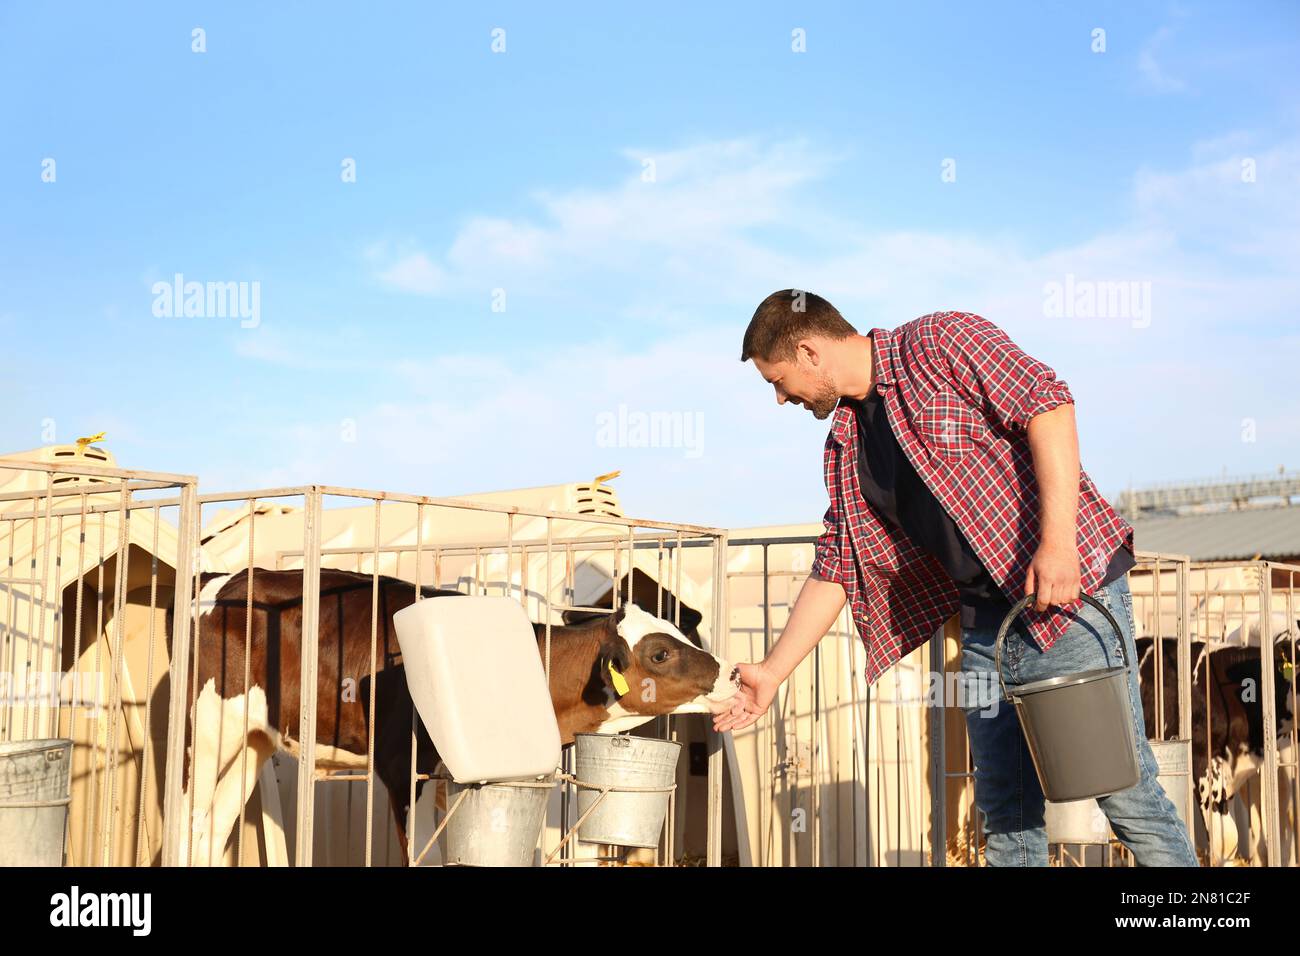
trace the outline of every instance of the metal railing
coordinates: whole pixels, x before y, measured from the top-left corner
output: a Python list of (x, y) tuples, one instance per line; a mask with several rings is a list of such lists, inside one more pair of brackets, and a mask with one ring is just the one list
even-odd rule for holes
[[(343, 806), (364, 792), (361, 838), (352, 834), (354, 812), (346, 811), (346, 826), (331, 825), (324, 839), (327, 856), (367, 865), (375, 862), (375, 831), (387, 814), (375, 801), (376, 678), (389, 661), (380, 655), (379, 621), (391, 618), (390, 579), (400, 580), (411, 602), (424, 597), (417, 585), (442, 587), (473, 594), (500, 593), (518, 600), (545, 629), (543, 652), (549, 680), (551, 631), (565, 612), (611, 613), (625, 599), (618, 584), (631, 585), (633, 564), (655, 580), (657, 608), (668, 598), (679, 624), (683, 605), (682, 552), (701, 547), (718, 562), (725, 551), (726, 532), (694, 525), (598, 515), (533, 510), (506, 505), (319, 485), (199, 495), (199, 506), (242, 505), (240, 515), (213, 523), (220, 529), (203, 542), (208, 563), (250, 581), (244, 602), (250, 612), (258, 574), (270, 569), (301, 572), (301, 651), (297, 704), (295, 820), (292, 856), (296, 865), (312, 865), (317, 847), (318, 783), (349, 788)], [(369, 596), (364, 616), (369, 633), (368, 699), (364, 701), (369, 736), (360, 763), (338, 770), (323, 766), (318, 751), (317, 716), (323, 705), (318, 697), (322, 680), (332, 689), (329, 669), (321, 677), (321, 576), (333, 568), (364, 576)], [(256, 783), (263, 796), (274, 787), (274, 775), (266, 773), (266, 755), (250, 742), (250, 706), (243, 707), (233, 757), (241, 769), (232, 782), (214, 784), (214, 793), (238, 784), (239, 828), (232, 848), (234, 863), (243, 859), (244, 808)], [(721, 859), (723, 764), (720, 737), (707, 729), (706, 864), (718, 865)], [(424, 839), (417, 831), (415, 790), (433, 777), (416, 765), (416, 717), (413, 703), (409, 717), (411, 762), (402, 856), (413, 860)], [(712, 573), (698, 590), (712, 623), (700, 629), (706, 650), (725, 639), (723, 596), (711, 590)], [(604, 557), (606, 606), (576, 600), (575, 573), (585, 572), (584, 588), (591, 592), (599, 554)], [(165, 859), (180, 863), (200, 838), (186, 841), (174, 833)], [(679, 794), (673, 793), (667, 836), (656, 861), (674, 860), (673, 818)], [(246, 613), (238, 630), (247, 662), (256, 614)], [(576, 798), (567, 790), (560, 795), (561, 826), (567, 827)], [(658, 719), (660, 733), (678, 735), (681, 717)], [(590, 861), (569, 844), (560, 860), (565, 865)], [(190, 632), (197, 635), (202, 608), (192, 606)], [(221, 797), (203, 794), (197, 802), (221, 808)], [(191, 697), (198, 691), (196, 669), (188, 679)], [(206, 849), (223, 860), (222, 849), (209, 842)], [(300, 508), (284, 508), (286, 497), (301, 502)], [(335, 849), (330, 841), (344, 840), (350, 849)], [(192, 723), (189, 746), (197, 749)], [(387, 624), (381, 638), (392, 643)]]
[(179, 751), (159, 748), (168, 723), (184, 717), (177, 704), (154, 692), (169, 672), (174, 680), (185, 661), (170, 658), (164, 642), (167, 616), (186, 609), (194, 542), (189, 535), (197, 494), (195, 477), (112, 467), (94, 463), (95, 457), (69, 453), (48, 461), (0, 459), (0, 484), (14, 489), (0, 494), (0, 667), (0, 742), (60, 737), (73, 740), (73, 759), (65, 860), (75, 865), (140, 865), (158, 861), (165, 809), (161, 802), (179, 764)]
[[(766, 719), (735, 735), (755, 863), (762, 865), (983, 865), (982, 817), (974, 798), (974, 771), (962, 709), (946, 705), (946, 695), (917, 694), (915, 688), (947, 683), (960, 669), (960, 629), (954, 620), (870, 687), (863, 681), (860, 638), (845, 617), (787, 680)], [(1248, 858), (1294, 866), (1298, 805), (1294, 717), (1280, 712), (1276, 701), (1287, 700), (1294, 716), (1295, 568), (1268, 562), (1193, 563), (1187, 556), (1138, 551), (1130, 579), (1148, 736), (1154, 745), (1179, 745), (1196, 759), (1162, 767), (1162, 782), (1187, 815), (1186, 823), (1206, 861), (1220, 863), (1201, 817), (1199, 768), (1212, 758), (1213, 738), (1227, 719), (1209, 706), (1206, 649), (1239, 646), (1263, 607), (1292, 625), (1275, 628), (1270, 649), (1259, 647), (1258, 662), (1274, 651), (1293, 663), (1291, 669), (1261, 668), (1258, 697), (1264, 733), (1257, 781), (1237, 797), (1257, 819)], [(816, 534), (735, 535), (729, 539), (728, 604), (731, 610), (731, 646), (739, 659), (760, 660), (779, 634), (810, 567)], [(1113, 837), (1096, 845), (1052, 844), (1056, 865), (1133, 865), (1132, 854)], [(1253, 575), (1247, 584), (1232, 586), (1230, 575)], [(1211, 734), (1196, 730), (1209, 722)]]
[[(934, 724), (926, 706), (926, 647), (916, 649), (869, 686), (865, 678), (866, 653), (846, 605), (828, 634), (785, 681), (765, 718), (734, 735), (755, 865), (864, 866), (926, 865), (934, 852), (927, 816), (930, 800), (926, 745)], [(730, 646), (739, 659), (761, 660), (777, 637), (811, 568), (816, 534), (737, 535), (730, 538), (727, 583), (731, 622)]]

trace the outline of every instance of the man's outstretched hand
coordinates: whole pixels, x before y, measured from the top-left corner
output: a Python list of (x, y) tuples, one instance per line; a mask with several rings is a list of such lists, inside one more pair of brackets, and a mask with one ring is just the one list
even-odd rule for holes
[(814, 571), (804, 583), (780, 637), (767, 651), (761, 663), (738, 663), (740, 687), (726, 709), (714, 716), (714, 729), (719, 732), (742, 729), (756, 722), (766, 711), (774, 699), (781, 683), (809, 654), (827, 632), (846, 602), (846, 592), (839, 582), (827, 580)]
[(774, 698), (780, 684), (780, 679), (770, 672), (763, 663), (738, 663), (741, 685), (728, 710), (714, 716), (714, 730), (720, 732), (738, 730), (750, 726), (764, 714)]

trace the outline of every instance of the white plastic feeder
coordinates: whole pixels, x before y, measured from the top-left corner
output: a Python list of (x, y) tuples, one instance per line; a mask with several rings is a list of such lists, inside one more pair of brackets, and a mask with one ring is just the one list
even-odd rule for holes
[(423, 599), (393, 615), (412, 699), (451, 780), (448, 785), (448, 813), (429, 843), (446, 827), (448, 834), (448, 861), (465, 865), (530, 866), (545, 818), (545, 809), (560, 758), (560, 736), (532, 624), (520, 604), (506, 597), (458, 596)]

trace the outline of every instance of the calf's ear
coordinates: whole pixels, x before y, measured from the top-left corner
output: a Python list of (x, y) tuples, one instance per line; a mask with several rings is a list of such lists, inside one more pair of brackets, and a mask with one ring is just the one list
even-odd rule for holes
[(613, 638), (603, 641), (598, 651), (593, 677), (599, 687), (612, 691), (615, 697), (621, 697), (628, 692), (629, 687), (625, 676), (632, 663), (632, 657), (629, 645), (616, 633)]
[(703, 618), (702, 613), (682, 604), (680, 614), (681, 622), (678, 629), (697, 646), (702, 646), (697, 629)]

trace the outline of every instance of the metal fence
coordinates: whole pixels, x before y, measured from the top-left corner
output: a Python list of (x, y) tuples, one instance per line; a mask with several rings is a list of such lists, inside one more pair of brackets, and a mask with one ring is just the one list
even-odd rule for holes
[[(927, 709), (927, 647), (918, 648), (868, 686), (864, 674), (866, 655), (846, 607), (826, 636), (788, 678), (764, 719), (733, 735), (754, 864), (769, 866), (891, 866), (928, 864), (934, 855), (929, 816), (931, 790), (927, 751), (935, 716)], [(737, 531), (729, 541), (727, 593), (731, 630), (729, 647), (736, 660), (760, 661), (782, 630), (811, 567), (816, 533), (755, 534)]]
[[(726, 532), (701, 526), (315, 485), (199, 495), (194, 477), (115, 468), (105, 453), (90, 449), (45, 450), (46, 461), (0, 459), (0, 742), (70, 737), (75, 745), (65, 860), (77, 865), (284, 865), (401, 863), (415, 859), (439, 817), (434, 785), (406, 813), (400, 842), (389, 802), (375, 788), (376, 677), (393, 663), (377, 642), (393, 638), (383, 601), (397, 586), (419, 601), (420, 586), (513, 597), (546, 629), (542, 645), (549, 671), (551, 631), (572, 616), (608, 615), (630, 598), (681, 628), (683, 614), (699, 615), (695, 635), (704, 648), (725, 656), (725, 607), (721, 588)], [(724, 741), (701, 716), (659, 716), (636, 730), (685, 744), (663, 840), (648, 862), (718, 864), (739, 858), (733, 814), (724, 813)], [(369, 663), (360, 674), (368, 737), (348, 754), (317, 740), (318, 715), (333, 708), (321, 684), (321, 575), (345, 568), (363, 580)], [(299, 649), (291, 688), (256, 686), (254, 640), (270, 645), (251, 603), (259, 573), (289, 570), (299, 596), (291, 615)], [(217, 583), (241, 581), (245, 615), (223, 638), (238, 646), (236, 673), (223, 677), (225, 695), (199, 687), (204, 613), (214, 610)], [(558, 787), (540, 848), (552, 848), (576, 819), (576, 793), (567, 785)], [(560, 865), (627, 861), (628, 854), (570, 840), (557, 855)], [(700, 580), (683, 577), (683, 555), (689, 552), (717, 565)], [(416, 754), (414, 705), (399, 726)], [(408, 795), (431, 775), (411, 759)], [(260, 673), (267, 685), (285, 671), (267, 664)]]
[[(549, 633), (574, 618), (609, 613), (630, 598), (678, 626), (698, 613), (700, 644), (729, 661), (760, 660), (780, 632), (811, 565), (816, 533), (736, 534), (699, 526), (316, 485), (199, 495), (194, 477), (112, 468), (89, 449), (42, 461), (0, 461), (0, 742), (67, 737), (75, 742), (66, 858), (71, 864), (384, 865), (416, 860), (441, 817), (431, 785), (398, 821), (385, 798), (375, 767), (376, 678), (392, 661), (382, 653), (393, 586), (419, 601), (422, 586), (512, 597)], [(637, 730), (687, 745), (662, 842), (644, 862), (761, 865), (980, 865), (983, 843), (963, 713), (931, 690), (960, 667), (960, 633), (953, 622), (868, 687), (863, 676), (864, 652), (847, 612), (783, 686), (768, 718), (734, 735), (715, 735), (703, 716), (660, 717)], [(1143, 552), (1129, 577), (1149, 738), (1190, 755), (1161, 774), (1209, 863), (1295, 865), (1300, 836), (1295, 680), (1300, 566), (1261, 561), (1207, 563)], [(228, 700), (205, 699), (197, 681), (203, 616), (213, 610), (214, 580), (252, 580), (271, 571), (289, 571), (301, 597), (294, 614), (302, 636), (291, 723), (254, 708), (250, 665), (254, 615), (246, 613), (232, 636), (244, 649)], [(361, 577), (368, 663), (361, 674), (368, 738), (359, 751), (343, 755), (316, 740), (323, 695), (338, 691), (320, 683), (321, 576), (334, 568)], [(1093, 843), (1054, 842), (1053, 859), (1058, 865), (1125, 865), (1131, 855), (1107, 834)], [(576, 793), (557, 786), (538, 851), (554, 848), (576, 819)], [(569, 841), (557, 856), (561, 865), (636, 861), (636, 857)], [(407, 797), (430, 777), (412, 758)], [(400, 728), (416, 754), (414, 706)], [(278, 739), (258, 738), (269, 725)]]
[[(1128, 576), (1134, 604), (1135, 642), (1141, 659), (1145, 647), (1153, 648), (1157, 667), (1138, 670), (1145, 697), (1152, 696), (1156, 712), (1168, 718), (1158, 731), (1148, 720), (1147, 734), (1161, 769), (1161, 781), (1193, 833), (1194, 786), (1189, 758), (1192, 721), (1187, 576), (1189, 561), (1185, 556), (1136, 551), (1136, 564)], [(965, 716), (960, 709), (948, 707), (942, 731), (932, 737), (932, 766), (944, 779), (944, 787), (935, 789), (933, 810), (937, 832), (944, 832), (948, 852), (935, 865), (984, 866), (984, 818), (976, 802), (974, 762), (969, 748)], [(1102, 866), (1133, 865), (1132, 855), (1113, 835), (1095, 799), (1068, 804), (1046, 803), (1045, 814), (1051, 864), (1061, 866)], [(951, 622), (943, 635), (930, 642), (932, 668), (949, 674), (960, 669), (961, 633)], [(1167, 673), (1163, 665), (1165, 653), (1175, 657), (1178, 664)]]
[[(1147, 569), (1146, 575), (1131, 577), (1141, 661), (1148, 735), (1153, 740), (1181, 739), (1189, 742), (1192, 820), (1203, 864), (1296, 866), (1297, 808), (1295, 726), (1295, 636), (1300, 617), (1296, 590), (1298, 566), (1264, 561), (1194, 562), (1182, 557)], [(1168, 686), (1171, 679), (1177, 682), (1176, 706)]]
[(72, 740), (71, 798), (66, 833), (66, 861), (75, 865), (145, 865), (158, 862), (162, 845), (163, 793), (172, 782), (179, 754), (168, 747), (167, 727), (183, 717), (183, 698), (169, 700), (165, 687), (177, 677), (166, 644), (167, 617), (188, 608), (196, 482), (193, 477), (112, 467), (97, 449), (49, 448), (44, 461), (0, 460), (0, 660), (0, 742), (63, 738)]
[[(938, 692), (960, 668), (961, 634), (955, 620), (869, 687), (862, 676), (863, 648), (846, 614), (788, 679), (766, 719), (734, 736), (755, 862), (765, 865), (983, 865), (983, 834), (963, 711)], [(1195, 563), (1185, 556), (1140, 552), (1130, 578), (1147, 734), (1161, 767), (1161, 779), (1208, 865), (1229, 861), (1296, 865), (1297, 825), (1295, 698), (1296, 568), (1269, 562)], [(729, 542), (728, 587), (732, 651), (738, 660), (760, 660), (779, 634), (810, 568), (816, 534), (735, 532)], [(1080, 825), (1081, 807), (1048, 804), (1048, 828), (1053, 865), (1132, 866), (1132, 854), (1114, 837), (1094, 800), (1085, 826)], [(1259, 687), (1245, 718), (1226, 714), (1210, 676), (1214, 652), (1235, 647), (1254, 665)], [(1231, 730), (1251, 726), (1245, 749), (1257, 748), (1257, 757), (1232, 762), (1237, 788), (1228, 795), (1232, 813), (1203, 814), (1207, 782)], [(1271, 607), (1269, 641), (1258, 641), (1259, 608)], [(1233, 825), (1251, 837), (1237, 848)]]
[[(377, 675), (392, 663), (382, 643), (392, 643), (391, 631), (378, 625), (392, 618), (389, 578), (401, 581), (412, 602), (423, 597), (416, 583), (471, 594), (501, 594), (520, 601), (533, 621), (546, 624), (544, 646), (549, 678), (551, 630), (569, 614), (605, 614), (627, 600), (635, 567), (653, 583), (647, 609), (678, 624), (684, 607), (702, 613), (699, 636), (706, 650), (725, 642), (724, 605), (708, 579), (701, 585), (682, 579), (681, 554), (695, 548), (721, 562), (727, 536), (716, 529), (595, 514), (581, 516), (506, 505), (323, 486), (200, 495), (201, 509), (226, 509), (205, 522), (202, 547), (208, 573), (244, 580), (243, 601), (251, 610), (258, 573), (293, 570), (301, 602), (301, 643), (296, 726), (275, 728), (291, 745), (296, 761), (255, 739), (262, 714), (237, 679), (206, 726), (224, 728), (224, 743), (196, 745), (197, 719), (189, 725), (189, 752), (213, 760), (213, 772), (197, 771), (195, 793), (171, 795), (192, 804), (194, 839), (169, 826), (167, 862), (192, 863), (196, 847), (214, 862), (314, 864), (319, 851), (326, 862), (368, 865), (421, 859), (436, 818), (430, 786), (416, 802), (415, 787), (431, 777), (411, 759), (406, 819), (395, 821), (376, 785), (375, 747)], [(360, 758), (318, 748), (317, 715), (331, 713), (337, 702), (320, 695), (340, 693), (320, 671), (321, 595), (331, 596), (321, 577), (332, 568), (365, 577), (370, 668), (360, 678), (369, 739)], [(654, 862), (679, 861), (688, 832), (680, 823), (685, 803), (705, 828), (702, 862), (719, 865), (723, 848), (723, 741), (700, 718), (660, 717), (650, 728), (670, 740), (698, 736), (707, 754), (705, 793), (691, 786), (689, 766), (678, 769), (683, 785), (671, 797), (669, 823)], [(556, 791), (557, 820), (542, 836), (547, 848), (573, 823), (576, 795), (563, 786)], [(211, 576), (193, 581), (197, 598), (187, 617), (192, 644), (216, 589)], [(598, 854), (570, 840), (557, 860), (563, 865), (602, 861)], [(230, 639), (244, 642), (246, 662), (257, 614), (247, 613)], [(398, 719), (416, 753), (414, 706)], [(205, 707), (195, 666), (186, 672), (191, 697)], [(235, 830), (224, 848), (216, 845), (230, 823)], [(400, 822), (405, 841), (394, 844), (394, 822)], [(276, 799), (286, 789), (292, 798)]]

